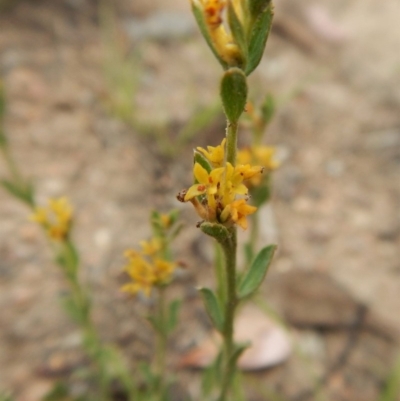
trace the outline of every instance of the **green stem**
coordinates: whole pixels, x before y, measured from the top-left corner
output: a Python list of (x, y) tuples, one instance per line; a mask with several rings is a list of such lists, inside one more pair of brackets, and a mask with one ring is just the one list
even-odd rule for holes
[(225, 323), (223, 333), (223, 338), (224, 342), (223, 347), (223, 374), (221, 392), (218, 401), (225, 401), (232, 383), (233, 377), (235, 373), (236, 367), (232, 362), (232, 357), (234, 349), (234, 319), (236, 307), (238, 302), (236, 290), (236, 260), (237, 238), (236, 226), (231, 229), (231, 236), (222, 246), (224, 251), (226, 267), (226, 274), (227, 278), (226, 283), (226, 288), (227, 298), (225, 306)]
[(226, 144), (226, 149), (227, 157), (226, 161), (232, 164), (232, 167), (236, 165), (237, 142), (238, 125), (237, 121), (236, 123), (228, 121), (227, 123), (226, 134), (227, 141)]
[(156, 365), (155, 367), (159, 382), (157, 391), (159, 400), (164, 399), (165, 387), (166, 358), (167, 338), (167, 332), (165, 310), (165, 290), (163, 287), (159, 287), (158, 296), (158, 300), (157, 311), (159, 326), (159, 330), (156, 331), (157, 336), (156, 341), (157, 341), (156, 348)]
[(251, 217), (251, 227), (249, 245), (249, 262), (250, 264), (253, 259), (255, 254), (259, 231), (259, 222), (258, 209)]

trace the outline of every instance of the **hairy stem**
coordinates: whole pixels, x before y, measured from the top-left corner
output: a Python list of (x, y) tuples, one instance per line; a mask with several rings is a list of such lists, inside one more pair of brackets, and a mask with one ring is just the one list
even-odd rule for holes
[(236, 290), (236, 255), (237, 241), (236, 228), (231, 228), (231, 236), (223, 245), (226, 266), (226, 293), (225, 316), (223, 334), (223, 338), (224, 342), (223, 347), (223, 371), (221, 392), (218, 401), (225, 401), (231, 386), (236, 367), (232, 362), (232, 357), (234, 350), (234, 319), (236, 307), (238, 302)]
[(226, 144), (226, 150), (227, 156), (226, 161), (232, 164), (232, 167), (236, 165), (237, 142), (238, 125), (237, 121), (236, 123), (228, 121), (227, 123), (226, 134), (227, 141)]

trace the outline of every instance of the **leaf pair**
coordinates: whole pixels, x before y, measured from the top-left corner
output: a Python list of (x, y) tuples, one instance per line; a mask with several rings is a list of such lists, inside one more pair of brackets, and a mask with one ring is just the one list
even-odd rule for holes
[[(250, 267), (241, 278), (237, 287), (237, 295), (239, 300), (253, 295), (261, 285), (265, 277), (272, 260), (276, 247), (275, 245), (271, 245), (262, 249), (258, 254)], [(201, 288), (200, 290), (205, 306), (207, 312), (210, 317), (213, 324), (218, 331), (222, 333), (224, 329), (224, 314), (221, 305), (213, 291), (207, 288)]]
[(200, 30), (208, 45), (223, 68), (226, 70), (232, 67), (240, 67), (248, 76), (257, 67), (262, 57), (272, 24), (273, 14), (273, 9), (271, 0), (249, 0), (247, 5), (242, 5), (241, 18), (239, 18), (232, 1), (228, 1), (227, 10), (227, 21), (234, 41), (239, 49), (241, 57), (236, 60), (234, 64), (229, 64), (219, 52), (214, 42), (210, 33), (210, 27), (208, 26), (203, 5), (200, 1), (192, 0), (192, 10)]
[(176, 299), (171, 302), (168, 308), (166, 317), (163, 321), (155, 316), (150, 316), (147, 318), (155, 330), (159, 333), (163, 335), (169, 335), (176, 327), (178, 320), (178, 316), (181, 304), (180, 300)]

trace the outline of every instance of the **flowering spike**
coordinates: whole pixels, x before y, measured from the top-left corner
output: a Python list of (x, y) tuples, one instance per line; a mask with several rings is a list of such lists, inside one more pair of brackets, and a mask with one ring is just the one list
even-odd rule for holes
[(65, 241), (68, 237), (72, 224), (72, 208), (69, 202), (66, 198), (60, 198), (56, 199), (50, 199), (47, 207), (36, 207), (34, 213), (30, 216), (30, 220), (36, 222), (45, 228), (47, 234), (50, 239), (58, 241)]

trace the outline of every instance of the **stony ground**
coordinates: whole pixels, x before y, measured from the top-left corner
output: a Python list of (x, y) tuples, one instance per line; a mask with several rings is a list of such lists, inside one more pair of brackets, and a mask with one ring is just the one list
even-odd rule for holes
[[(395, 353), (400, 325), (400, 116), (399, 5), (397, 0), (358, 0), (333, 2), (308, 0), (303, 2), (277, 1), (276, 24), (259, 71), (251, 78), (252, 96), (259, 98), (269, 90), (277, 98), (277, 114), (264, 140), (277, 146), (282, 164), (274, 179), (275, 190), (272, 205), (262, 212), (262, 241), (277, 241), (280, 250), (263, 294), (292, 328), (293, 337), (312, 365), (312, 375), (304, 378), (304, 360), (296, 357), (282, 368), (248, 377), (249, 383), (268, 383), (289, 399), (314, 399), (315, 375), (323, 379), (326, 400), (376, 400)], [(95, 298), (95, 318), (105, 340), (117, 342), (128, 356), (147, 356), (152, 348), (148, 330), (139, 317), (146, 305), (126, 299), (119, 293), (123, 250), (149, 235), (147, 220), (151, 208), (182, 207), (174, 201), (176, 192), (190, 183), (191, 147), (217, 143), (223, 135), (223, 125), (218, 119), (199, 137), (180, 147), (174, 159), (161, 154), (166, 143), (141, 134), (108, 110), (113, 92), (107, 84), (104, 61), (120, 44), (133, 51), (132, 83), (137, 85), (133, 107), (141, 121), (173, 139), (198, 107), (212, 104), (217, 94), (219, 69), (197, 33), (186, 1), (120, 2), (115, 18), (120, 34), (110, 48), (107, 23), (98, 18), (99, 5), (93, 1), (21, 1), (0, 15), (0, 71), (7, 91), (8, 107), (6, 127), (18, 165), (35, 181), (38, 202), (65, 194), (72, 200), (76, 211), (75, 237), (81, 250), (84, 268), (82, 279), (92, 286)], [(37, 401), (65, 371), (82, 362), (79, 333), (56, 301), (65, 290), (62, 277), (55, 267), (41, 232), (27, 220), (29, 212), (2, 190), (0, 197), (0, 388), (12, 392), (17, 401)], [(211, 247), (195, 228), (196, 218), (186, 204), (181, 211), (188, 224), (176, 250), (189, 267), (174, 287), (175, 294), (184, 297), (184, 327), (180, 327), (173, 345), (172, 362), (207, 332), (207, 324), (194, 288), (198, 283), (211, 284)], [(333, 369), (336, 358), (345, 353), (347, 343), (354, 353)], [(194, 383), (187, 388), (195, 393), (197, 373), (181, 371)], [(251, 394), (253, 400), (270, 399), (264, 394)], [(0, 175), (6, 175), (4, 164), (0, 164)]]

